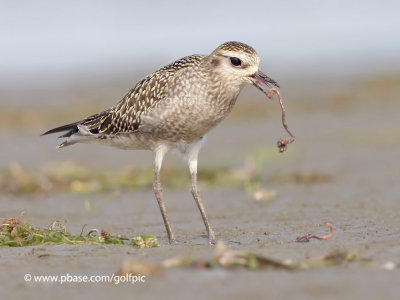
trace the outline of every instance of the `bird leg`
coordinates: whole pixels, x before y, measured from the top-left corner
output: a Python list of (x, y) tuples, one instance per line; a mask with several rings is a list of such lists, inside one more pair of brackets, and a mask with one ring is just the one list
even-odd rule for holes
[(188, 159), (189, 167), (191, 175), (191, 191), (195, 201), (199, 209), (204, 223), (207, 231), (208, 236), (209, 244), (216, 244), (215, 236), (214, 232), (210, 225), (207, 217), (205, 211), (203, 204), (197, 184), (197, 164), (198, 154), (200, 147), (200, 142), (197, 147), (196, 146), (189, 152)]
[(175, 237), (172, 231), (171, 227), (166, 210), (165, 204), (163, 199), (162, 188), (160, 180), (160, 172), (163, 159), (165, 155), (169, 149), (161, 147), (157, 149), (156, 153), (154, 171), (154, 181), (153, 185), (154, 191), (163, 219), (166, 229), (170, 245), (171, 244), (176, 242)]
[(209, 244), (214, 244), (216, 243), (215, 236), (214, 232), (210, 225), (207, 217), (205, 211), (199, 191), (197, 187), (197, 173), (191, 173), (192, 183), (192, 187), (191, 191), (194, 198), (199, 209), (208, 234)]

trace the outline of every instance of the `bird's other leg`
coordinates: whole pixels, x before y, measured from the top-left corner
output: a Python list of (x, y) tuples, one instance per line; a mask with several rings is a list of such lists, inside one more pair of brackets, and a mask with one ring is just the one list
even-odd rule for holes
[(164, 156), (169, 152), (169, 148), (165, 146), (161, 146), (156, 149), (155, 161), (154, 166), (154, 181), (153, 186), (155, 195), (161, 212), (168, 236), (169, 242), (171, 244), (175, 242), (175, 238), (173, 233), (171, 227), (167, 214), (165, 204), (163, 199), (162, 188), (160, 180), (160, 172)]
[(198, 155), (202, 141), (202, 137), (197, 143), (192, 145), (189, 149), (187, 155), (189, 167), (191, 175), (191, 191), (195, 201), (199, 209), (204, 223), (207, 231), (209, 242), (211, 244), (215, 244), (215, 235), (213, 230), (210, 225), (207, 217), (205, 211), (203, 204), (197, 184), (197, 167)]

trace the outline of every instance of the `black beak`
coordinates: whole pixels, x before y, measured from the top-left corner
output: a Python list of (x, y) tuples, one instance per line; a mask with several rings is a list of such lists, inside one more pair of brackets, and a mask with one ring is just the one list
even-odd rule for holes
[(272, 85), (278, 88), (280, 88), (279, 84), (275, 81), (264, 74), (260, 71), (258, 71), (253, 75), (249, 76), (249, 78), (252, 82), (254, 86), (255, 86), (259, 89), (265, 94), (267, 95), (268, 93), (268, 89), (273, 86)]

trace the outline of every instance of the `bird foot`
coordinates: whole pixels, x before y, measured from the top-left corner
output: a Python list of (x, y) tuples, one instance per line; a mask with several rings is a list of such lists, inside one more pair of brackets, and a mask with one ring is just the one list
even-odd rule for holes
[(215, 245), (216, 243), (215, 235), (213, 231), (212, 231), (208, 233), (208, 241), (210, 245)]
[(169, 240), (169, 244), (172, 245), (183, 244), (187, 244), (187, 242), (183, 240), (178, 240), (174, 238), (173, 240)]
[(177, 243), (177, 241), (175, 237), (173, 236), (169, 237), (168, 238), (169, 244), (172, 245)]
[(208, 241), (210, 245), (215, 245), (216, 243), (216, 239), (214, 238), (209, 238)]
[(186, 244), (187, 242), (183, 240), (177, 240), (173, 234), (171, 237), (168, 237), (169, 243), (171, 245), (182, 244)]

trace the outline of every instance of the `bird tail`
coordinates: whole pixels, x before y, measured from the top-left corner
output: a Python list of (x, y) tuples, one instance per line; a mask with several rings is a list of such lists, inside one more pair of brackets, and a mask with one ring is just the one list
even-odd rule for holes
[(110, 123), (112, 119), (112, 114), (113, 108), (94, 115), (80, 121), (75, 122), (54, 128), (45, 132), (41, 136), (54, 133), (61, 132), (66, 132), (57, 138), (66, 138), (68, 139), (56, 148), (62, 148), (66, 146), (74, 144), (78, 142), (83, 142), (94, 137), (98, 136), (101, 126), (104, 126)]
[(97, 135), (90, 131), (90, 127), (86, 125), (82, 125), (86, 122), (85, 121), (80, 121), (68, 124), (54, 128), (45, 132), (41, 136), (54, 133), (68, 131), (57, 138), (66, 138), (68, 139), (56, 147), (61, 148), (74, 144), (78, 142), (83, 142), (88, 140), (96, 136)]

